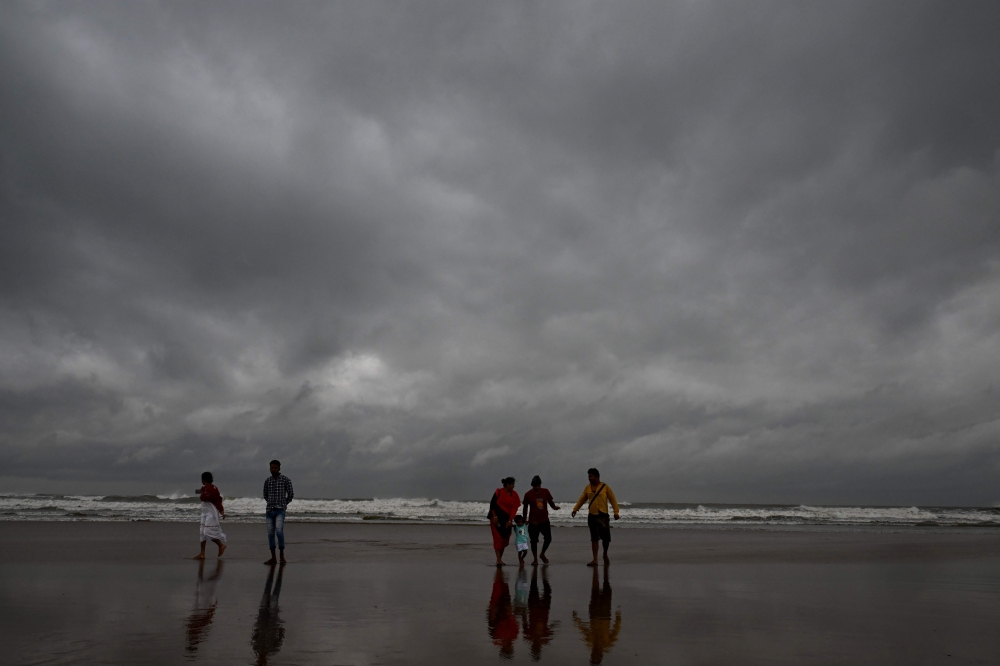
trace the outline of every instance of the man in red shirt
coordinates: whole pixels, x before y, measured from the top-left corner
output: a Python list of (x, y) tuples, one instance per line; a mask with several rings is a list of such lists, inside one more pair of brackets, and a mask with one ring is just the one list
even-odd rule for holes
[(547, 489), (541, 487), (541, 479), (536, 474), (531, 481), (532, 488), (524, 494), (522, 515), (526, 517), (528, 524), (528, 529), (532, 552), (534, 558), (532, 564), (537, 566), (539, 555), (536, 550), (540, 534), (544, 539), (540, 558), (545, 563), (549, 562), (545, 555), (551, 541), (551, 528), (548, 515), (548, 506), (555, 510), (561, 509), (554, 502), (553, 497)]

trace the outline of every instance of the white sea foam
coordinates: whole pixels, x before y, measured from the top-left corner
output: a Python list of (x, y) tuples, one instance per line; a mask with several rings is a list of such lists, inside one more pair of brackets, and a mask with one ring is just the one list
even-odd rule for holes
[[(786, 525), (1000, 527), (1000, 509), (989, 508), (766, 506), (758, 505), (697, 505), (622, 503), (620, 526), (718, 525)], [(201, 510), (197, 496), (174, 493), (169, 495), (148, 495), (132, 497), (110, 496), (0, 494), (0, 520), (112, 520), (197, 521)], [(488, 503), (405, 498), (367, 499), (296, 499), (288, 508), (289, 521), (337, 522), (394, 521), (432, 523), (486, 524)], [(266, 503), (260, 498), (231, 497), (225, 499), (227, 520), (233, 522), (259, 521)], [(549, 514), (555, 524), (585, 524), (585, 512), (572, 519), (568, 512), (573, 502), (562, 502), (563, 510)]]

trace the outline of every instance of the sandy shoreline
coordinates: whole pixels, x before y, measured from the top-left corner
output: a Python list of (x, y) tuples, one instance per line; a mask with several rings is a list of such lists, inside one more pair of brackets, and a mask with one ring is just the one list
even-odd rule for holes
[[(824, 563), (963, 560), (1000, 558), (1000, 530), (882, 530), (703, 529), (689, 528), (614, 529), (611, 553), (616, 563), (666, 563), (809, 562)], [(7, 559), (14, 562), (76, 562), (81, 561), (168, 562), (197, 552), (198, 524), (167, 522), (80, 522), (0, 522), (0, 536), (13, 547)], [(487, 526), (317, 523), (287, 523), (286, 534), (290, 556), (301, 562), (368, 561), (372, 559), (436, 558), (445, 550), (453, 561), (490, 563), (492, 554)], [(264, 524), (223, 524), (230, 543), (225, 558), (232, 561), (255, 560), (267, 555)], [(564, 563), (588, 558), (588, 536), (586, 528), (555, 527), (551, 555)]]
[(197, 525), (176, 523), (0, 522), (8, 559), (0, 571), (0, 639), (11, 664), (308, 664), (341, 665), (477, 663), (728, 664), (990, 664), (1000, 652), (1000, 532), (661, 529), (620, 529), (613, 531), (613, 565), (595, 570), (583, 565), (590, 553), (586, 528), (555, 528), (550, 567), (495, 569), (486, 526), (289, 523), (286, 528), (290, 565), (273, 570), (260, 564), (267, 555), (264, 525), (226, 525), (230, 547), (221, 563), (211, 554), (203, 564), (187, 559), (197, 551)]

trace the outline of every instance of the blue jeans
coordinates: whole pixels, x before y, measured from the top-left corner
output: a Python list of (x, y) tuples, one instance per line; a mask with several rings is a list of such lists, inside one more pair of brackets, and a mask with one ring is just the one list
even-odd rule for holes
[(285, 546), (284, 539), (283, 529), (285, 518), (285, 509), (266, 510), (266, 520), (269, 548), (273, 551), (275, 548), (275, 535), (277, 538), (278, 548), (283, 550)]

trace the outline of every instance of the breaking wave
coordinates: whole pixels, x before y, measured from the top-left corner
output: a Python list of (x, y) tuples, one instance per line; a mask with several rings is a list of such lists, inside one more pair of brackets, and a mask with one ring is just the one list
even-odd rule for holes
[[(1000, 508), (818, 506), (622, 503), (620, 526), (674, 526), (678, 525), (875, 526), (1000, 527)], [(198, 522), (200, 503), (197, 497), (175, 493), (170, 495), (115, 496), (0, 494), (0, 520), (185, 521)], [(342, 522), (381, 521), (423, 523), (486, 524), (487, 502), (449, 501), (435, 499), (378, 498), (368, 499), (297, 499), (288, 508), (288, 520), (304, 522)], [(229, 522), (254, 522), (260, 520), (265, 508), (265, 500), (257, 498), (232, 497), (224, 499)], [(549, 512), (553, 523), (567, 525), (584, 524), (586, 517), (582, 512), (575, 519), (568, 516), (573, 501), (567, 501), (560, 512)]]

